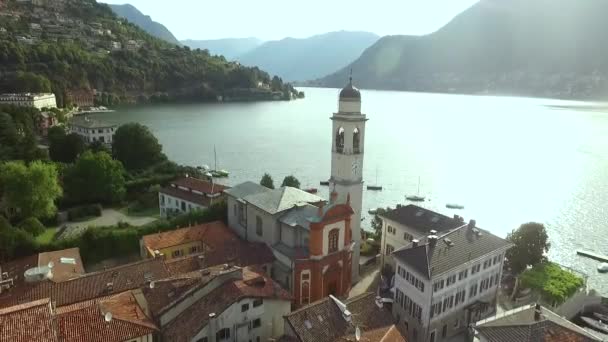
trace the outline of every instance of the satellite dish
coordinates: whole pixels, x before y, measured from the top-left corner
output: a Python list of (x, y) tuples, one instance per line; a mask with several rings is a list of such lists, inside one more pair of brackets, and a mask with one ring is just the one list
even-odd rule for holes
[(361, 337), (361, 332), (359, 326), (356, 326), (355, 333), (355, 337), (356, 341), (360, 341)]
[(155, 285), (155, 282), (153, 281), (151, 281), (149, 285), (150, 289), (154, 289)]
[(108, 323), (111, 322), (113, 317), (111, 312), (107, 312), (104, 316), (104, 320)]
[(51, 261), (48, 263), (48, 267), (52, 269), (54, 267), (54, 263), (55, 262)]

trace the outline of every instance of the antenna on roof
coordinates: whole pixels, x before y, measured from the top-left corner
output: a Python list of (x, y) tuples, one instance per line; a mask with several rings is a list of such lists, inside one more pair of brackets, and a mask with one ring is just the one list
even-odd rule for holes
[(359, 327), (360, 326), (356, 326), (355, 333), (355, 339), (356, 341), (360, 341), (361, 337), (361, 331)]
[(106, 314), (105, 312), (104, 318), (105, 322), (109, 323), (110, 322), (111, 322), (113, 317), (111, 312), (107, 312)]

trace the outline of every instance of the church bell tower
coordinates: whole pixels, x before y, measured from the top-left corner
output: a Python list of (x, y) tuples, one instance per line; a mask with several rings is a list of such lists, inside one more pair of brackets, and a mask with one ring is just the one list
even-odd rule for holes
[(332, 123), (332, 148), (331, 177), (329, 181), (329, 191), (337, 193), (337, 203), (347, 203), (347, 199), (350, 195), (350, 205), (354, 212), (351, 221), (352, 238), (355, 243), (352, 255), (352, 279), (353, 283), (359, 279), (359, 261), (361, 241), (361, 217), (363, 182), (362, 178), (364, 151), (366, 115), (361, 113), (361, 95), (359, 90), (353, 86), (351, 77), (348, 85), (340, 91), (338, 112), (331, 117)]

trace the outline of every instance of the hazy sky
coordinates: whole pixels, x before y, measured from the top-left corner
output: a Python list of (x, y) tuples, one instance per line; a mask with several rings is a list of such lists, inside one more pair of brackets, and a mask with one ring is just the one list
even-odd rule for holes
[(319, 0), (288, 1), (280, 0), (155, 0), (107, 0), (102, 2), (117, 4), (130, 3), (154, 20), (163, 24), (179, 39), (209, 39), (233, 37), (256, 37), (266, 40), (280, 39), (288, 36), (300, 38), (331, 31), (344, 30), (354, 30), (369, 31), (382, 35), (406, 34), (419, 35), (435, 31), (456, 15), (476, 2), (477, 0)]

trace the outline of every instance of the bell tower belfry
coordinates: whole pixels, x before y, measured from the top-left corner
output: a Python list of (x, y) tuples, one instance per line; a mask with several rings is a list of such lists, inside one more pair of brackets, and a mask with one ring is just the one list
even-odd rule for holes
[(331, 116), (332, 123), (332, 146), (331, 177), (329, 181), (329, 191), (337, 193), (337, 203), (346, 203), (350, 197), (350, 205), (354, 213), (351, 220), (352, 239), (355, 243), (352, 255), (352, 279), (354, 283), (359, 277), (359, 262), (361, 239), (361, 217), (363, 182), (362, 178), (364, 151), (366, 115), (361, 113), (361, 95), (359, 90), (353, 86), (351, 77), (348, 85), (340, 91), (338, 111)]

